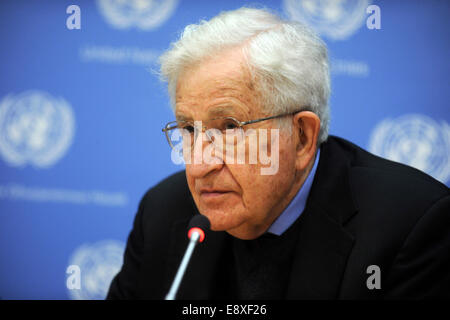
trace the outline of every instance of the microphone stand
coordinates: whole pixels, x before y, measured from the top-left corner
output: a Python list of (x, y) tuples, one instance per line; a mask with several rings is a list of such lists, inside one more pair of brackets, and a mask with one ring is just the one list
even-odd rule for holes
[(194, 231), (191, 236), (189, 244), (187, 248), (184, 256), (179, 267), (170, 289), (168, 293), (165, 298), (165, 300), (174, 300), (182, 279), (191, 257), (195, 247), (199, 240), (200, 236), (199, 232)]

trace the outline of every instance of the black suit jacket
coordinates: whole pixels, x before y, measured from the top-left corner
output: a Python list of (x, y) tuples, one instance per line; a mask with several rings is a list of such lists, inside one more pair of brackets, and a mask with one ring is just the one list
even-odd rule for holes
[[(450, 193), (447, 187), (429, 176), (413, 168), (377, 157), (347, 141), (331, 136), (321, 147), (321, 154), (316, 174), (305, 209), (301, 217), (302, 225), (295, 251), (286, 297), (288, 299), (338, 299), (417, 298), (450, 297)], [(112, 299), (163, 299), (167, 293), (188, 243), (186, 232), (188, 222), (193, 215), (198, 213), (188, 188), (184, 172), (178, 172), (148, 191), (141, 201), (127, 245), (122, 268), (112, 282), (107, 298)], [(177, 295), (177, 299), (209, 299), (217, 296), (218, 272), (222, 250), (230, 237), (227, 233), (210, 231), (206, 241), (196, 248)], [(369, 265), (379, 266), (381, 273), (381, 289), (368, 289), (367, 280), (371, 274), (366, 272)]]

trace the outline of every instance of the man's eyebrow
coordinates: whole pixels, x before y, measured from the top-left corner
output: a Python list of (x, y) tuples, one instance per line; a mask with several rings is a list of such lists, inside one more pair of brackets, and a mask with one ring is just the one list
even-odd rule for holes
[(176, 114), (175, 117), (177, 121), (188, 121), (192, 120), (191, 117), (183, 115), (184, 114)]
[(217, 106), (219, 107), (215, 107), (208, 110), (208, 116), (211, 118), (219, 117), (224, 116), (231, 116), (229, 115), (234, 114), (235, 109), (233, 107), (229, 106)]
[[(209, 109), (207, 115), (208, 113), (208, 118), (210, 119), (227, 116), (231, 116), (235, 115), (236, 111), (232, 106), (218, 106)], [(193, 120), (191, 116), (187, 116), (181, 113), (175, 114), (176, 121), (191, 121)]]

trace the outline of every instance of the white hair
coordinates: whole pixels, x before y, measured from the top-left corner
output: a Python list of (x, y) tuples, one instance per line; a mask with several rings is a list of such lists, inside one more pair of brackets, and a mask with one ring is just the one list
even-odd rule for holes
[(265, 110), (273, 115), (306, 109), (312, 111), (319, 117), (321, 124), (318, 140), (319, 145), (326, 140), (328, 135), (330, 82), (327, 48), (323, 41), (310, 29), (301, 23), (283, 20), (279, 17), (265, 9), (244, 8), (223, 12), (210, 20), (187, 26), (178, 40), (160, 57), (161, 75), (168, 83), (168, 87), (172, 108), (175, 109), (175, 94), (178, 76), (187, 67), (199, 63), (203, 60), (218, 54), (228, 48), (237, 47), (241, 48), (253, 79), (255, 88), (263, 99), (262, 105)]

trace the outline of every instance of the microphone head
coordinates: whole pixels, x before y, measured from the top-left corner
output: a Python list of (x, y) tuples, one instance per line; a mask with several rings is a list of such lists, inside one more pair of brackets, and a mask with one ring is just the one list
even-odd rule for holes
[(198, 214), (191, 218), (191, 219), (188, 225), (188, 237), (191, 238), (191, 236), (194, 232), (198, 232), (200, 235), (199, 242), (203, 241), (205, 237), (205, 231), (209, 230), (210, 226), (210, 222), (208, 218), (206, 216), (199, 214)]

